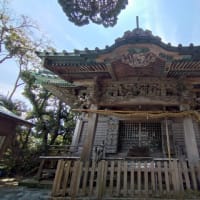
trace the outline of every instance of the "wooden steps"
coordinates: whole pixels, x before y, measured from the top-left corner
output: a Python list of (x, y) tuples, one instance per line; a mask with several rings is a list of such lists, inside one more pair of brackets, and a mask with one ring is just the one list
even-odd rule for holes
[(45, 156), (40, 156), (39, 159), (41, 160), (36, 177), (36, 178), (38, 181), (45, 180), (49, 180), (53, 181), (54, 176), (55, 178), (55, 173), (58, 161), (59, 160), (74, 160), (79, 158), (80, 157), (75, 157), (71, 155), (77, 152), (75, 150), (74, 152), (75, 146), (67, 145), (49, 145), (47, 149), (49, 149), (48, 150)]
[(49, 180), (53, 181), (55, 175), (57, 164), (59, 160), (75, 160), (79, 158), (80, 157), (68, 156), (40, 156), (41, 161), (38, 170), (36, 177), (36, 178), (38, 181), (45, 180)]

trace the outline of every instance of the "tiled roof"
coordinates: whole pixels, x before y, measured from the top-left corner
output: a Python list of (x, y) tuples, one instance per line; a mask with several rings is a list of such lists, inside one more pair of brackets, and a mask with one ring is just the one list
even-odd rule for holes
[(57, 85), (65, 87), (73, 87), (73, 84), (70, 83), (60, 78), (60, 77), (53, 73), (48, 70), (41, 70), (37, 72), (31, 72), (31, 74), (35, 77), (36, 81), (36, 83), (43, 84), (50, 84)]

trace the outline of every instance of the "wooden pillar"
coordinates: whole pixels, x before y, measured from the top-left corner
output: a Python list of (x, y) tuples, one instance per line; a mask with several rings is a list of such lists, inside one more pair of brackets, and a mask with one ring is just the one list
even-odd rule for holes
[(197, 145), (195, 132), (193, 124), (192, 118), (188, 116), (183, 118), (183, 122), (184, 134), (185, 142), (187, 157), (190, 164), (197, 164), (199, 159), (199, 155)]
[(81, 118), (77, 119), (75, 128), (74, 133), (72, 140), (71, 149), (70, 147), (71, 152), (75, 152), (77, 150), (78, 146), (78, 144), (80, 137), (83, 125), (83, 121), (84, 113), (79, 117)]
[(197, 145), (196, 139), (195, 132), (192, 120), (193, 119), (189, 117), (185, 117), (183, 120), (184, 132), (185, 141), (187, 156), (188, 160), (190, 164), (197, 164), (199, 159), (199, 155)]
[[(95, 113), (88, 113), (88, 123), (87, 134), (85, 138), (84, 144), (83, 145), (83, 149), (81, 155), (81, 160), (84, 161), (88, 161), (90, 159), (93, 146), (94, 139), (96, 130), (97, 121), (98, 115)], [(90, 109), (94, 109), (93, 110), (97, 109), (97, 106), (93, 105), (92, 105)]]

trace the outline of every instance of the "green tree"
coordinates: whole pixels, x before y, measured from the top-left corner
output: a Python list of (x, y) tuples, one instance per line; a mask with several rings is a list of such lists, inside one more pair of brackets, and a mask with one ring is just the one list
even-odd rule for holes
[[(69, 110), (68, 106), (42, 87), (35, 84), (35, 80), (29, 71), (30, 68), (40, 68), (41, 62), (35, 53), (36, 51), (40, 51), (43, 49), (49, 49), (49, 41), (45, 40), (38, 28), (29, 18), (25, 16), (13, 17), (8, 7), (8, 1), (2, 0), (0, 3), (0, 64), (1, 64), (10, 59), (14, 59), (18, 65), (19, 71), (13, 90), (8, 97), (3, 97), (3, 99), (7, 108), (19, 114), (25, 112), (28, 119), (35, 123), (35, 127), (31, 129), (20, 127), (17, 129), (16, 138), (10, 148), (6, 153), (4, 161), (11, 171), (14, 169), (18, 172), (25, 170), (27, 171), (32, 169), (38, 165), (38, 158), (42, 151), (46, 152), (48, 144), (53, 144), (60, 142), (64, 144), (70, 143), (71, 137), (73, 132), (75, 121), (75, 117)], [(33, 107), (28, 111), (23, 102), (13, 102), (12, 97), (16, 90), (20, 85), (24, 85), (24, 94), (28, 99)], [(62, 137), (61, 141), (57, 139)]]
[(22, 72), (22, 78), (25, 83), (24, 95), (28, 98), (32, 105), (33, 109), (27, 114), (27, 118), (35, 122), (35, 126), (34, 135), (41, 138), (43, 150), (46, 151), (47, 149), (47, 145), (51, 145), (55, 144), (57, 137), (61, 135), (62, 139), (61, 144), (69, 144), (71, 141), (71, 137), (73, 133), (75, 122), (76, 117), (70, 111), (69, 106), (68, 106), (57, 98), (44, 88), (40, 86), (35, 84), (35, 79), (33, 75), (27, 71)]
[(13, 12), (9, 8), (9, 2), (6, 0), (2, 0), (0, 3), (0, 64), (10, 59), (15, 60), (19, 68), (19, 72), (12, 90), (9, 95), (8, 99), (11, 100), (17, 88), (23, 84), (20, 79), (20, 77), (22, 70), (27, 70), (33, 66), (38, 67), (40, 62), (39, 58), (37, 57), (35, 53), (37, 50), (46, 49), (49, 42), (45, 39), (44, 35), (40, 32), (39, 27), (27, 16), (22, 15), (18, 16), (13, 16)]
[(28, 120), (30, 120), (36, 125), (31, 129), (21, 126), (19, 126), (16, 131), (16, 138), (6, 153), (4, 159), (4, 163), (7, 167), (9, 174), (13, 172), (19, 174), (24, 174), (25, 171), (35, 172), (39, 164), (39, 159), (38, 159), (40, 155), (46, 153), (48, 149), (48, 145), (59, 144), (70, 144), (72, 136), (74, 129), (76, 117), (70, 110), (69, 106), (62, 102), (41, 86), (35, 84), (35, 80), (34, 76), (27, 70), (22, 72), (21, 76), (25, 84), (24, 90), (24, 94), (28, 99), (31, 102), (32, 108), (28, 110), (22, 102), (16, 101), (14, 102), (10, 100), (3, 96), (0, 96), (0, 101), (3, 102), (5, 107), (19, 115), (23, 112), (25, 112)]

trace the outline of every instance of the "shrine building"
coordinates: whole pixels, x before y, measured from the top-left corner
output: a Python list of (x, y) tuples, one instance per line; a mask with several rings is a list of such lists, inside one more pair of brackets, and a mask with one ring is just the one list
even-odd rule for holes
[[(199, 112), (200, 104), (200, 47), (192, 44), (188, 46), (165, 44), (159, 37), (152, 35), (151, 31), (137, 28), (132, 31), (128, 31), (120, 38), (116, 39), (114, 44), (103, 49), (96, 48), (92, 50), (87, 49), (75, 51), (71, 53), (65, 51), (61, 52), (37, 52), (38, 56), (43, 60), (43, 66), (47, 71), (37, 73), (36, 78), (42, 85), (56, 96), (71, 106), (72, 110), (79, 113), (71, 145), (71, 156), (80, 160), (83, 164), (74, 165), (71, 161), (66, 165), (59, 161), (53, 187), (53, 196), (58, 195), (63, 192), (63, 196), (68, 195), (67, 191), (75, 195), (81, 191), (86, 195), (90, 194), (81, 188), (73, 189), (73, 184), (77, 184), (77, 180), (84, 182), (82, 187), (96, 187), (97, 196), (105, 195), (107, 186), (111, 188), (111, 197), (113, 190), (120, 194), (120, 191), (125, 192), (124, 196), (131, 196), (128, 191), (135, 191), (133, 181), (138, 180), (138, 191), (142, 191), (141, 182), (145, 185), (144, 191), (148, 191), (149, 187), (163, 191), (163, 186), (168, 191), (179, 191), (184, 188), (197, 189), (196, 177), (188, 174), (192, 172), (188, 169), (187, 174), (177, 162), (185, 161), (191, 166), (197, 165), (199, 161), (200, 143), (200, 116)], [(60, 174), (79, 169), (80, 173), (77, 179), (73, 174), (71, 179), (62, 179)], [(94, 168), (95, 164), (86, 164), (92, 160), (96, 162), (105, 161)], [(123, 173), (124, 187), (121, 191), (120, 180)], [(147, 163), (142, 165), (134, 164), (141, 161)], [(147, 162), (151, 162), (150, 167), (154, 171), (150, 171)], [(62, 191), (62, 184), (66, 185), (66, 190)], [(167, 163), (165, 161), (173, 161), (174, 165)], [(155, 187), (157, 175), (159, 184)], [(187, 180), (191, 181), (192, 185), (188, 186)], [(162, 170), (160, 161), (164, 162)], [(104, 190), (100, 187), (103, 183)], [(71, 187), (66, 181), (70, 181)], [(95, 177), (93, 173), (98, 173)], [(152, 186), (147, 185), (151, 182)], [(117, 164), (114, 160), (118, 160)], [(100, 181), (96, 186), (96, 182)]]
[(186, 47), (181, 45), (176, 47), (163, 43), (159, 37), (153, 36), (150, 31), (137, 28), (132, 31), (125, 32), (123, 37), (117, 39), (113, 45), (104, 49), (98, 49), (92, 50), (86, 49), (82, 51), (76, 50), (72, 53), (64, 52), (60, 53), (54, 52), (41, 52), (37, 54), (43, 61), (43, 67), (49, 70), (61, 78), (60, 82), (53, 81), (53, 77), (47, 82), (43, 84), (49, 90), (73, 108), (72, 109), (76, 108), (81, 114), (77, 122), (72, 144), (76, 153), (84, 160), (88, 160), (94, 156), (94, 151), (96, 146), (104, 146), (104, 157), (118, 157), (122, 158), (135, 156), (141, 157), (164, 158), (188, 158), (191, 162), (195, 162), (199, 159), (200, 143), (199, 109), (200, 85), (200, 47), (192, 44)]

